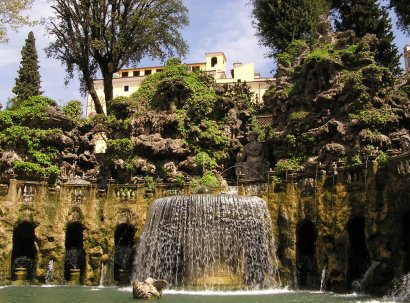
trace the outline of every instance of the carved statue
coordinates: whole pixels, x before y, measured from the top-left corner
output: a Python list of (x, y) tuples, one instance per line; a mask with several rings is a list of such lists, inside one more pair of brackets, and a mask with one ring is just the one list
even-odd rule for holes
[(249, 137), (249, 143), (246, 144), (242, 153), (236, 164), (238, 169), (236, 171), (237, 175), (240, 173), (244, 175), (244, 179), (264, 179), (269, 165), (264, 156), (263, 144), (257, 141), (257, 132), (250, 132)]
[(144, 281), (142, 282), (138, 281), (134, 281), (132, 282), (133, 292), (133, 298), (138, 299), (150, 300), (153, 299), (159, 299), (162, 295), (162, 290), (167, 286), (167, 282), (163, 280), (157, 280), (150, 277), (149, 277)]
[(406, 134), (400, 137), (400, 142), (401, 152), (403, 153), (410, 152), (410, 136)]

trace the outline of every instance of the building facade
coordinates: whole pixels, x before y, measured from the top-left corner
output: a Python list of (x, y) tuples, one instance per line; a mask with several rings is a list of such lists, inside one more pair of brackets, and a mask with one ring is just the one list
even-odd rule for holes
[[(202, 71), (207, 73), (213, 77), (219, 85), (230, 84), (238, 82), (246, 82), (250, 89), (254, 94), (254, 102), (259, 103), (263, 102), (262, 97), (263, 95), (275, 79), (271, 77), (261, 77), (259, 73), (255, 73), (253, 62), (249, 64), (234, 63), (229, 76), (226, 75), (226, 66), (227, 60), (224, 52), (211, 52), (205, 54), (205, 62), (195, 63), (190, 63), (186, 64), (189, 70), (194, 71)], [(120, 96), (128, 96), (137, 91), (145, 77), (163, 70), (164, 66), (152, 66), (150, 67), (144, 67), (123, 69), (114, 74), (113, 85), (113, 94), (114, 98)], [(104, 97), (103, 80), (99, 79), (94, 81), (94, 86), (101, 101), (105, 112), (106, 110), (106, 105)], [(87, 117), (95, 112), (95, 106), (90, 95), (88, 95), (87, 102)]]
[(404, 53), (405, 67), (405, 71), (406, 73), (410, 73), (410, 45), (406, 45), (404, 48)]

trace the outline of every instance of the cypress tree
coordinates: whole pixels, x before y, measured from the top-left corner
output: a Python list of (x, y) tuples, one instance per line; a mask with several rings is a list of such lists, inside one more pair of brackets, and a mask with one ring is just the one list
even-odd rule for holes
[(22, 102), (26, 100), (32, 96), (41, 95), (42, 93), (40, 90), (40, 78), (38, 61), (38, 57), (35, 45), (35, 40), (33, 32), (30, 32), (26, 40), (21, 52), (22, 57), (19, 70), (18, 71), (18, 78), (16, 78), (16, 82), (15, 87), (11, 90), (16, 96), (13, 101), (13, 106), (18, 106)]
[(386, 8), (380, 6), (377, 2), (377, 0), (336, 0), (332, 3), (334, 7), (340, 15), (340, 19), (336, 20), (336, 29), (342, 31), (349, 30), (353, 30), (358, 37), (362, 37), (368, 33), (375, 34), (379, 41), (375, 56), (377, 63), (387, 67), (395, 74), (400, 73), (400, 56), (397, 48), (394, 43), (394, 39), (395, 37), (392, 30), (392, 25)]

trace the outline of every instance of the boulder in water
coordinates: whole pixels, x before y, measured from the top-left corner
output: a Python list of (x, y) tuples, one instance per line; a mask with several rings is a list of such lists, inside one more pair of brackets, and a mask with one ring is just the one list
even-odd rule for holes
[(133, 298), (136, 299), (141, 299), (145, 300), (158, 299), (162, 296), (162, 290), (167, 286), (167, 282), (164, 280), (157, 280), (150, 277), (149, 277), (144, 281), (142, 282), (138, 281), (134, 281), (132, 282), (133, 292)]

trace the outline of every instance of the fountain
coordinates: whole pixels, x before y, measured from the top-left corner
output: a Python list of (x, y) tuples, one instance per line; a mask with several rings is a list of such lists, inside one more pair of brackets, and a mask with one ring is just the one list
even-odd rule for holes
[(280, 283), (278, 274), (274, 240), (272, 232), (270, 216), (265, 202), (257, 197), (247, 197), (232, 195), (193, 195), (189, 196), (176, 196), (159, 199), (152, 204), (135, 258), (132, 279), (142, 281), (149, 276), (165, 280), (173, 287), (232, 289), (246, 287), (261, 288)]
[(54, 261), (52, 260), (51, 259), (48, 263), (47, 268), (47, 272), (45, 278), (45, 282), (47, 285), (51, 283), (52, 282), (54, 278), (54, 273), (53, 275), (54, 269)]
[(104, 279), (105, 273), (104, 268), (105, 270), (104, 265), (104, 263), (101, 263), (100, 276), (99, 285), (97, 286), (102, 287), (104, 286)]
[(326, 266), (324, 266), (321, 274), (320, 291), (322, 292), (326, 291), (327, 275), (327, 271)]
[(84, 255), (81, 249), (75, 248), (70, 248), (66, 253), (65, 262), (65, 266), (68, 271), (68, 284), (73, 285), (79, 285), (81, 282), (81, 271), (80, 266), (82, 266)]
[(367, 287), (368, 287), (372, 277), (373, 273), (380, 263), (381, 262), (373, 261), (368, 269), (365, 273), (362, 279), (360, 279), (353, 281), (352, 286), (354, 290), (360, 292), (365, 291)]
[(121, 284), (125, 284), (129, 283), (129, 270), (132, 266), (132, 256), (133, 252), (131, 247), (127, 245), (120, 245), (115, 248), (114, 253), (114, 260), (116, 267), (118, 267), (117, 271), (115, 272), (116, 278), (117, 281)]
[(13, 263), (13, 271), (15, 279), (18, 283), (20, 283), (28, 279), (32, 270), (33, 264), (33, 262), (29, 257), (25, 256), (16, 257)]
[(385, 296), (383, 299), (387, 301), (404, 302), (409, 302), (410, 300), (410, 273), (408, 273), (402, 277), (402, 279), (395, 283), (392, 290), (389, 295)]

